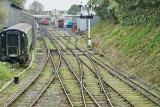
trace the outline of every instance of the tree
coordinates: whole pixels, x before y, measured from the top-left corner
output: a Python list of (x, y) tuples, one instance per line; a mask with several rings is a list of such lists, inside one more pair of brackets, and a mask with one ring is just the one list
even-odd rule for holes
[(70, 8), (68, 12), (68, 14), (75, 15), (82, 10), (80, 8), (78, 5), (74, 4), (70, 7)]
[(2, 7), (0, 7), (0, 29), (3, 27), (6, 22), (8, 18), (8, 11), (6, 10)]
[(11, 2), (16, 5), (20, 7), (24, 7), (23, 6), (24, 1), (27, 1), (25, 0), (9, 0), (7, 1)]
[(38, 2), (39, 1), (34, 1), (29, 7), (29, 8), (32, 12), (32, 14), (40, 14), (43, 10), (44, 12), (44, 5)]

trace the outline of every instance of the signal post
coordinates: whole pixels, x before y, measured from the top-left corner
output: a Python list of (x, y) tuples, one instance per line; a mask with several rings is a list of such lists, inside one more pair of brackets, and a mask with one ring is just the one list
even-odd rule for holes
[[(90, 23), (91, 19), (93, 19), (93, 15), (95, 15), (93, 12), (92, 7), (98, 7), (98, 5), (92, 5), (92, 2), (91, 5), (85, 5), (83, 6), (82, 3), (82, 1), (80, 7), (81, 9), (81, 13), (80, 18), (83, 19), (88, 19), (88, 46), (89, 48), (92, 47), (92, 44), (90, 32), (91, 32)], [(88, 13), (87, 14), (83, 14), (82, 11), (82, 7), (90, 7), (89, 8), (88, 12), (87, 10)]]

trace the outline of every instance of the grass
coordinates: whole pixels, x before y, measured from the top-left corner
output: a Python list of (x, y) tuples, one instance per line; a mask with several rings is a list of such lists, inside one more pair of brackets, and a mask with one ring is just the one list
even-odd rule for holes
[(0, 72), (0, 81), (3, 83), (0, 84), (0, 88), (2, 88), (5, 82), (10, 81), (12, 78), (13, 80), (13, 77), (19, 73), (23, 68), (18, 67), (18, 66), (17, 62), (16, 64), (13, 64), (13, 68), (15, 68), (15, 70), (12, 70), (12, 64), (8, 63), (0, 63), (0, 69), (1, 67)]
[(0, 89), (6, 84), (4, 83), (0, 83)]
[[(14, 92), (22, 88), (23, 88), (20, 84), (18, 85), (14, 84), (10, 84), (4, 91), (2, 91), (1, 95), (4, 96), (5, 101), (4, 99), (0, 104), (1, 107), (5, 102), (7, 102), (8, 98), (8, 96), (12, 95)], [(34, 57), (35, 57), (32, 65), (30, 69), (22, 74), (20, 77), (20, 82), (27, 78), (31, 77), (29, 76), (30, 77), (26, 77), (31, 74), (31, 70), (32, 71), (35, 69), (37, 60), (36, 58), (38, 49), (37, 51), (37, 49), (35, 50), (34, 51)], [(10, 70), (11, 65), (8, 63), (5, 64), (5, 65), (1, 63), (0, 64), (0, 65), (4, 65), (3, 66), (2, 68), (8, 72), (11, 72), (14, 74), (9, 73), (5, 75), (8, 75), (10, 76), (7, 77), (9, 78), (7, 79), (12, 79), (14, 75), (16, 75), (21, 72), (13, 72)], [(36, 43), (36, 48), (41, 48), (42, 46), (41, 42), (38, 40)], [(0, 83), (0, 87), (1, 89), (6, 81), (7, 83), (7, 81), (0, 79), (3, 83)], [(17, 65), (15, 64), (14, 66), (16, 67)], [(32, 76), (34, 76), (33, 73)], [(12, 75), (9, 75), (9, 74), (11, 74)], [(31, 80), (34, 78), (30, 79)], [(32, 49), (31, 51), (33, 51)], [(2, 70), (1, 68), (0, 70)], [(20, 69), (18, 70), (20, 71)], [(1, 76), (1, 72), (0, 74)]]
[[(12, 71), (14, 70), (10, 70), (12, 69), (12, 64), (8, 63), (9, 62), (5, 63), (0, 62), (0, 89), (4, 86), (6, 82), (11, 81), (9, 80), (13, 79), (14, 76), (18, 74), (22, 71), (23, 71), (24, 68), (19, 67), (19, 64), (17, 63), (13, 64), (13, 68), (17, 70)], [(37, 48), (41, 48), (41, 47), (43, 44), (43, 42), (38, 40), (37, 41), (36, 46)], [(21, 80), (27, 76), (30, 72), (25, 72), (20, 79), (21, 79)], [(34, 69), (35, 65), (36, 65), (34, 61), (33, 64), (31, 68), (31, 70)], [(35, 52), (35, 57), (37, 55), (37, 51), (34, 51)], [(32, 50), (29, 52), (32, 53), (30, 52), (34, 50)]]
[(115, 25), (109, 22), (105, 21), (100, 21), (96, 26), (92, 28), (91, 33), (92, 38), (93, 42), (93, 45), (98, 48), (103, 52), (105, 53), (107, 57), (108, 57), (120, 66), (126, 71), (129, 72), (133, 72), (131, 73), (136, 74), (146, 80), (154, 84), (156, 83), (160, 86), (160, 35), (160, 26), (153, 26), (149, 24), (145, 26), (139, 25), (133, 26)]
[(46, 37), (44, 38), (49, 49), (51, 49), (56, 50), (55, 46), (52, 44), (48, 37)]

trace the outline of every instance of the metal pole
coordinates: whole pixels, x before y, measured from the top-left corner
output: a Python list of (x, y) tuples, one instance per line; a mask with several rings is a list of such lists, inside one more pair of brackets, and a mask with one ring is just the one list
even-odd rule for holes
[(90, 19), (88, 19), (88, 47), (91, 47), (92, 46), (90, 34)]
[(82, 14), (82, 9), (83, 5), (82, 7), (82, 1), (81, 4), (81, 12)]

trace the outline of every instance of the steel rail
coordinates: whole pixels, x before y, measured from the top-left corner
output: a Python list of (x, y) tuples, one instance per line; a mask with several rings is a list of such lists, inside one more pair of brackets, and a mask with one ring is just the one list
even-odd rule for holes
[[(80, 76), (82, 84), (80, 84), (81, 86), (81, 92), (83, 100), (84, 106), (86, 107), (86, 103), (84, 94), (83, 85), (82, 87), (83, 81), (83, 74), (82, 67), (80, 61), (76, 55), (75, 55), (77, 59), (79, 64), (79, 68), (81, 73), (81, 78)], [(53, 38), (57, 43), (57, 44), (61, 45), (60, 44), (55, 38)], [(69, 41), (67, 44), (67, 45), (63, 43), (68, 49), (69, 49), (68, 45)], [(49, 32), (48, 33), (51, 35)], [(74, 53), (73, 52), (73, 54), (74, 54)]]
[(63, 51), (67, 51), (60, 45), (59, 45)]
[[(113, 105), (110, 100), (107, 94), (104, 89), (104, 88), (98, 73), (97, 72), (98, 75), (97, 75), (99, 78), (99, 80), (100, 84), (99, 84), (106, 97), (108, 102), (109, 102), (110, 106), (113, 107)], [(68, 48), (79, 60), (79, 57), (68, 47)], [(63, 43), (60, 38), (56, 36), (59, 40)], [(64, 38), (67, 40), (69, 41), (67, 42), (69, 42), (73, 45), (68, 39)], [(95, 67), (96, 67), (96, 66), (93, 61), (92, 61)], [(97, 68), (96, 69), (97, 71)]]
[(93, 96), (92, 95), (87, 89), (84, 85), (85, 84), (82, 84), (82, 83), (72, 68), (63, 55), (64, 54), (61, 54), (63, 58), (67, 64), (70, 70), (75, 76), (79, 82), (80, 83), (80, 85), (81, 83), (83, 87), (90, 96), (94, 101), (97, 105), (97, 106), (101, 107), (100, 106)]
[(33, 80), (22, 90), (8, 103), (3, 107), (7, 107), (11, 105), (12, 103), (13, 105), (13, 101), (14, 102), (27, 90), (38, 78), (41, 74), (41, 73), (44, 69), (46, 65), (49, 60), (49, 53), (47, 49), (47, 57), (45, 61), (45, 62), (41, 68), (39, 72)]
[[(104, 83), (106, 84), (110, 87), (117, 93), (120, 95), (118, 96), (120, 96), (124, 99), (133, 107), (135, 106), (123, 96), (116, 90), (110, 85), (102, 78), (102, 81), (106, 82)], [(80, 59), (82, 63), (84, 63), (96, 76), (96, 72), (88, 65), (81, 59)]]
[[(99, 81), (100, 84), (99, 84), (101, 88), (101, 89), (105, 95), (107, 99), (107, 100), (109, 103), (111, 107), (113, 107), (112, 101), (111, 103), (109, 96), (108, 98), (108, 95), (105, 90), (101, 80), (101, 78), (99, 74), (99, 72), (94, 62), (90, 57), (91, 56), (89, 56), (82, 50), (78, 47), (76, 46), (67, 39), (64, 37), (64, 39), (66, 39), (68, 41), (82, 52), (90, 59), (95, 68), (97, 73), (96, 73), (98, 77)], [(58, 37), (57, 38), (61, 41)], [(74, 52), (73, 51), (73, 53), (74, 53)]]
[(50, 57), (53, 65), (55, 69), (55, 73), (56, 73), (58, 77), (62, 87), (69, 102), (72, 107), (73, 107), (73, 104), (70, 98), (69, 97), (68, 93), (64, 85), (64, 84), (61, 79), (59, 75), (59, 72), (58, 71), (60, 67), (61, 63), (61, 54), (59, 53), (61, 53), (57, 46), (55, 44), (49, 36), (46, 31), (44, 31), (47, 35), (56, 48), (58, 50), (59, 54), (60, 61), (59, 62), (58, 67), (56, 67), (56, 66), (50, 53)]
[[(80, 79), (82, 83), (81, 86), (81, 92), (83, 100), (84, 106), (86, 107), (86, 102), (84, 94), (83, 85), (82, 87), (83, 81), (83, 75), (82, 66), (79, 58), (68, 46), (68, 45), (65, 44), (61, 41), (71, 52), (75, 55), (78, 61), (79, 65), (79, 69), (81, 73), (81, 75)], [(56, 39), (54, 38), (53, 38), (54, 40)], [(57, 43), (59, 42), (57, 41), (56, 41)], [(66, 43), (68, 44), (70, 42)], [(50, 34), (50, 33), (49, 32), (49, 34)]]
[[(145, 95), (147, 94), (141, 91), (146, 91), (147, 93), (152, 95), (152, 94), (155, 95), (153, 93), (151, 94), (150, 91), (147, 90), (141, 86), (137, 84), (132, 80), (124, 75), (123, 75), (118, 72), (114, 72), (114, 73), (109, 70), (107, 69), (109, 68), (105, 68), (107, 67), (101, 64), (95, 60), (93, 61), (95, 62), (105, 69), (112, 75), (117, 77), (124, 82), (134, 89), (141, 93), (141, 94), (145, 96), (150, 100), (157, 105), (160, 105), (160, 98), (159, 97), (155, 97), (155, 96), (153, 97), (157, 99), (157, 101), (156, 101), (149, 97), (150, 95)], [(138, 87), (140, 88), (142, 89), (138, 89)], [(125, 77), (125, 81), (124, 79)], [(134, 85), (131, 85), (132, 84)]]
[[(55, 71), (58, 77), (61, 84), (66, 95), (68, 99), (70, 104), (71, 104), (72, 107), (74, 107), (72, 102), (68, 94), (67, 90), (64, 85), (64, 84), (61, 79), (59, 75), (58, 68), (59, 70), (60, 65), (57, 66), (59, 66)], [(50, 53), (50, 57), (52, 61), (52, 63), (55, 67), (55, 65), (52, 58), (51, 54)], [(61, 63), (60, 62), (60, 64), (61, 64)]]
[[(143, 95), (145, 96), (150, 100), (157, 105), (159, 105), (160, 107), (160, 97), (156, 95), (149, 91), (145, 88), (136, 83), (131, 79), (121, 73), (116, 70), (112, 68), (108, 65), (101, 61), (101, 63), (105, 64), (103, 65), (101, 64), (95, 60), (96, 59), (91, 58), (94, 62), (98, 64), (107, 70), (111, 75), (115, 76), (117, 73), (117, 75), (121, 75), (119, 76), (117, 76), (118, 78), (127, 84), (131, 87), (138, 91)], [(116, 74), (112, 73), (114, 72), (112, 72), (105, 67), (104, 65), (105, 65), (114, 71), (115, 71)], [(130, 82), (130, 83), (127, 82), (120, 77), (121, 76), (123, 77)], [(80, 51), (85, 53), (86, 55), (86, 53), (77, 46), (76, 46)], [(146, 95), (146, 93), (142, 92), (143, 90), (149, 94), (150, 94), (150, 95)], [(155, 99), (148, 97), (150, 96), (151, 94), (154, 98)], [(133, 84), (136, 86), (132, 86), (131, 83)], [(142, 89), (135, 88), (138, 87)], [(93, 54), (91, 55), (95, 57)], [(87, 52), (89, 53), (88, 50)], [(156, 102), (155, 100), (156, 98)]]
[[(51, 80), (47, 85), (42, 91), (39, 95), (30, 106), (31, 107), (33, 107), (36, 103), (38, 100), (46, 90), (51, 84), (53, 81), (56, 75), (56, 74), (55, 72)], [(44, 36), (42, 36), (46, 47), (48, 51), (48, 52), (50, 56), (50, 52), (46, 42), (44, 38)]]
[(151, 94), (155, 97), (157, 97), (160, 101), (160, 96), (158, 96), (148, 90), (144, 87), (138, 84), (131, 79), (120, 72), (113, 68), (109, 66), (109, 65), (102, 61), (91, 53), (89, 52), (88, 51), (89, 54), (93, 56), (93, 57), (99, 61), (107, 67), (114, 71), (123, 76), (127, 79), (128, 79), (133, 82), (133, 83), (137, 85), (146, 91)]
[[(86, 103), (84, 94), (83, 85), (82, 87), (83, 82), (82, 77), (83, 79), (83, 73), (81, 64), (79, 59), (77, 59), (79, 64), (79, 68), (81, 73), (81, 83), (82, 81), (81, 88), (81, 92), (83, 100), (84, 106), (86, 107)], [(58, 41), (55, 40), (55, 38), (53, 38), (56, 42), (60, 45)], [(67, 48), (69, 47), (67, 45), (63, 43)], [(50, 34), (50, 33), (49, 32), (49, 34)]]
[[(79, 84), (83, 86), (83, 87), (93, 100), (97, 105), (97, 106), (101, 107), (100, 106), (93, 96), (92, 95), (87, 89), (81, 81), (72, 68), (65, 58), (61, 52), (61, 55), (65, 61), (68, 66), (70, 70), (75, 76), (79, 82)], [(55, 39), (55, 40), (57, 43), (59, 42)], [(54, 43), (54, 42), (53, 41), (53, 43)]]

